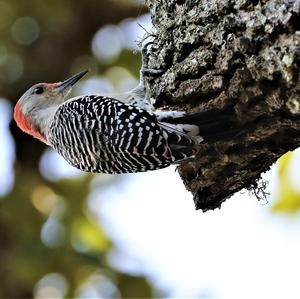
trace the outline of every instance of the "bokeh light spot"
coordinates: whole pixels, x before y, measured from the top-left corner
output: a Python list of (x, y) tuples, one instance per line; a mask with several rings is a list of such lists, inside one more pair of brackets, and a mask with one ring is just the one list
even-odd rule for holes
[(105, 76), (107, 78), (113, 83), (114, 87), (114, 91), (120, 93), (126, 92), (132, 89), (138, 85), (138, 80), (132, 76), (132, 74), (126, 69), (122, 67), (115, 66), (110, 68), (106, 71)]
[(69, 287), (68, 283), (64, 276), (58, 273), (51, 273), (46, 275), (36, 283), (34, 290), (34, 299), (54, 298), (58, 299), (60, 298), (64, 298), (68, 291)]
[(33, 190), (31, 198), (33, 204), (36, 209), (42, 213), (48, 215), (56, 206), (59, 200), (59, 197), (48, 187), (44, 185), (39, 186)]
[(66, 231), (65, 227), (57, 218), (53, 217), (49, 217), (48, 219), (43, 226), (41, 232), (41, 239), (44, 244), (45, 245), (50, 248), (57, 248), (64, 244), (66, 240)]
[(105, 94), (110, 93), (113, 91), (113, 87), (110, 81), (103, 77), (97, 76), (93, 77), (91, 77), (87, 80), (86, 80), (79, 84), (78, 84), (77, 88), (75, 85), (75, 93), (78, 94), (100, 94), (104, 95)]
[(89, 277), (88, 279), (83, 285), (79, 287), (76, 293), (76, 298), (120, 298), (120, 295), (118, 290), (114, 284), (111, 280), (107, 275), (104, 275), (99, 271)]
[(1, 142), (0, 159), (0, 196), (6, 195), (12, 188), (14, 181), (14, 171), (13, 166), (15, 158), (15, 146), (13, 138), (9, 130), (9, 124), (11, 120), (12, 110), (12, 106), (5, 100), (0, 98), (0, 138)]
[(75, 220), (73, 223), (71, 238), (71, 242), (73, 247), (76, 251), (83, 252), (98, 252), (107, 250), (109, 246), (109, 243), (100, 226), (92, 220), (88, 220), (84, 218)]
[(151, 22), (151, 18), (150, 14), (145, 14), (136, 19), (132, 19), (130, 18), (126, 19), (120, 23), (119, 27), (124, 37), (123, 39), (125, 47), (132, 50), (136, 50), (138, 47), (138, 42), (142, 40), (144, 37), (148, 35), (148, 32), (151, 32), (152, 28)]
[(118, 26), (112, 25), (108, 25), (101, 28), (95, 35), (92, 41), (92, 52), (102, 63), (106, 64), (110, 64), (116, 60), (119, 56), (121, 52), (122, 48), (122, 34)]
[(77, 178), (85, 174), (81, 171), (70, 165), (57, 153), (53, 150), (51, 149), (47, 149), (43, 155), (40, 161), (40, 171), (43, 176), (48, 179), (52, 181), (55, 181), (66, 178)]
[(39, 25), (38, 24), (36, 20), (30, 17), (24, 17), (17, 19), (14, 23), (12, 27), (12, 36), (14, 40), (18, 43), (22, 45), (28, 45), (32, 43), (38, 38), (40, 31)]

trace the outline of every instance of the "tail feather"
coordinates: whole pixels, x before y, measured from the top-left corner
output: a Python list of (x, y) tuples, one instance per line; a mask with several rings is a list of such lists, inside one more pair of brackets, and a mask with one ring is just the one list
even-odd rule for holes
[[(167, 140), (176, 163), (179, 161), (185, 160), (193, 156), (197, 153), (199, 144), (203, 140), (200, 136), (196, 136), (188, 134), (184, 129), (185, 125), (178, 125), (159, 122), (161, 128), (162, 128)], [(188, 129), (191, 126), (187, 125)]]
[(238, 134), (240, 130), (238, 124), (238, 120), (233, 108), (229, 108), (224, 110), (213, 110), (191, 114), (179, 117), (162, 119), (162, 121), (171, 124), (185, 124), (194, 125), (199, 128), (199, 135), (204, 138), (204, 142), (212, 142), (224, 139), (232, 138)]

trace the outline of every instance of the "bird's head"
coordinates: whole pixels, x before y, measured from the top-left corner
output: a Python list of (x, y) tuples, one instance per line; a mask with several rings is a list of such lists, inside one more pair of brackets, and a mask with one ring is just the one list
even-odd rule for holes
[(47, 124), (50, 114), (56, 110), (60, 104), (64, 102), (71, 91), (74, 84), (80, 80), (88, 71), (83, 71), (62, 82), (54, 83), (38, 83), (27, 90), (18, 101), (14, 109), (14, 118), (18, 126), (25, 132), (45, 142), (45, 137), (43, 133), (44, 128)]

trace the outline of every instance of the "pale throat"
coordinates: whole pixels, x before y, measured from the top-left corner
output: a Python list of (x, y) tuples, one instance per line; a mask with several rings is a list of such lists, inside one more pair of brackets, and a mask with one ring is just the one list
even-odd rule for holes
[(46, 142), (48, 134), (49, 128), (56, 112), (58, 108), (58, 104), (57, 106), (44, 108), (40, 110), (35, 112), (32, 117), (33, 125), (35, 125), (39, 132), (43, 137), (45, 139), (42, 141)]
[(23, 131), (32, 136), (47, 144), (47, 138), (49, 127), (52, 121), (57, 110), (58, 106), (50, 107), (45, 108), (34, 111), (30, 117), (26, 116), (23, 112), (20, 104), (17, 104), (14, 113), (14, 117), (18, 125)]

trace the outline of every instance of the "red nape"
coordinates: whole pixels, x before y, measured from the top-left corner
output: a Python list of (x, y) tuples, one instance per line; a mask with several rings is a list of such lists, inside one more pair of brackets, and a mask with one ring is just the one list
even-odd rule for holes
[(22, 111), (21, 108), (21, 106), (19, 102), (16, 103), (14, 110), (14, 118), (17, 124), (21, 130), (34, 137), (42, 141), (45, 141), (45, 139), (43, 135), (37, 130), (35, 129), (30, 120), (30, 118), (26, 117), (25, 116)]

